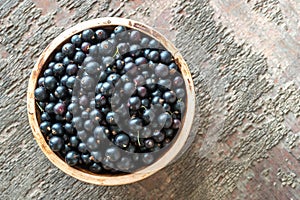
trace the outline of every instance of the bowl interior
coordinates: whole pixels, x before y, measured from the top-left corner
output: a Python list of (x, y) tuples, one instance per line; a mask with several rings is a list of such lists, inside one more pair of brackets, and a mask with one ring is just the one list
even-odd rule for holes
[[(173, 160), (184, 146), (189, 134), (192, 124), (195, 108), (195, 97), (193, 81), (187, 65), (181, 55), (171, 42), (169, 41), (162, 35), (153, 29), (139, 22), (127, 19), (119, 18), (100, 18), (80, 23), (65, 31), (56, 38), (48, 45), (39, 58), (34, 68), (30, 77), (27, 95), (27, 104), (29, 121), (35, 138), (38, 144), (44, 153), (52, 163), (66, 173), (80, 180), (90, 183), (101, 185), (117, 185), (131, 183), (146, 178), (164, 167)], [(181, 128), (172, 142), (172, 146), (155, 162), (149, 166), (134, 173), (128, 174), (107, 175), (95, 174), (87, 170), (71, 167), (64, 162), (62, 158), (61, 158), (51, 150), (39, 128), (40, 118), (40, 112), (35, 103), (34, 92), (40, 74), (44, 71), (43, 66), (53, 58), (53, 52), (61, 48), (63, 44), (73, 35), (89, 28), (95, 28), (100, 27), (111, 28), (117, 25), (121, 25), (131, 29), (135, 29), (148, 35), (160, 42), (173, 56), (176, 63), (180, 69), (185, 82), (186, 92), (186, 111), (182, 120), (182, 126)]]

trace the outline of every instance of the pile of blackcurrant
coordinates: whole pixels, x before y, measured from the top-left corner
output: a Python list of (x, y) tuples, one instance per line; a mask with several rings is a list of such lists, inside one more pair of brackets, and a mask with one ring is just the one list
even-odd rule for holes
[(63, 159), (68, 165), (87, 170), (98, 174), (110, 173), (133, 172), (151, 164), (164, 154), (178, 135), (185, 112), (186, 93), (184, 80), (179, 68), (170, 52), (165, 49), (163, 45), (151, 37), (139, 31), (121, 26), (114, 26), (95, 29), (88, 29), (74, 35), (65, 42), (60, 49), (54, 52), (44, 67), (34, 93), (38, 110), (41, 131), (52, 150)]

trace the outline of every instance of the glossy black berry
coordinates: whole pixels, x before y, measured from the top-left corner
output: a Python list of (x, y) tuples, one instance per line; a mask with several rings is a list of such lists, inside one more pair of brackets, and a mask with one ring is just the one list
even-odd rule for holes
[(49, 68), (45, 70), (43, 74), (45, 77), (49, 76), (53, 76), (53, 68), (49, 69), (51, 68)]
[(137, 110), (140, 108), (141, 104), (140, 98), (138, 97), (131, 97), (128, 102), (128, 105), (130, 109)]
[(72, 135), (76, 133), (76, 131), (72, 123), (66, 123), (64, 126), (64, 128), (67, 134), (68, 134)]
[(163, 96), (163, 97), (167, 103), (174, 103), (176, 100), (176, 96), (175, 92), (171, 91), (168, 91), (164, 93)]
[[(82, 162), (86, 165), (89, 166), (92, 162), (90, 158), (91, 157), (90, 154), (82, 154), (81, 157)], [(95, 172), (97, 173), (101, 171), (101, 170), (97, 171)], [(93, 168), (90, 168), (91, 171), (93, 171)], [(93, 163), (93, 165), (95, 164), (97, 163)], [(98, 168), (98, 165), (97, 166)]]
[(85, 53), (81, 51), (77, 51), (75, 54), (73, 59), (75, 63), (80, 64), (82, 64), (85, 58), (86, 58), (86, 54)]
[(115, 26), (114, 33), (120, 33), (126, 30), (127, 29), (123, 26), (117, 26), (116, 28)]
[(82, 52), (87, 53), (88, 53), (89, 49), (91, 45), (91, 43), (87, 42), (83, 42), (81, 46), (81, 48)]
[(160, 58), (163, 63), (166, 64), (170, 64), (172, 60), (172, 56), (170, 52), (166, 51), (162, 51), (160, 54)]
[(106, 118), (106, 122), (111, 125), (116, 125), (116, 123), (118, 119), (118, 117), (116, 113), (114, 112), (109, 112), (108, 114), (107, 112)]
[(63, 58), (64, 60), (65, 55), (61, 52), (57, 52), (54, 57), (54, 60), (57, 62), (62, 62)]
[(40, 124), (40, 129), (43, 134), (47, 135), (51, 133), (51, 127), (52, 125), (49, 121), (45, 121)]
[(52, 132), (53, 135), (57, 135), (62, 136), (65, 132), (63, 125), (60, 123), (57, 123), (53, 124), (51, 128)]
[(80, 35), (75, 35), (71, 37), (71, 44), (72, 42), (75, 46), (76, 47), (80, 47), (82, 43), (82, 39)]
[(96, 62), (90, 62), (86, 64), (85, 70), (88, 74), (94, 76), (92, 75), (97, 75), (99, 73), (100, 69), (100, 65)]
[(71, 43), (67, 43), (63, 45), (62, 49), (62, 53), (70, 58), (72, 58), (74, 55), (76, 50), (75, 49), (75, 45)]
[(44, 86), (44, 83), (45, 77), (40, 77), (38, 80), (38, 85), (40, 86)]
[(95, 82), (93, 78), (89, 76), (84, 76), (80, 81), (82, 89), (87, 90), (93, 90), (95, 87)]
[(54, 94), (56, 98), (60, 99), (64, 99), (68, 96), (68, 92), (67, 87), (63, 86), (58, 86), (55, 91)]
[(53, 110), (55, 105), (57, 105), (55, 103), (51, 102), (52, 103), (48, 103), (45, 107), (45, 111), (49, 114), (54, 114), (54, 110)]
[(159, 52), (155, 50), (154, 50), (150, 52), (147, 57), (148, 59), (154, 62), (158, 62), (160, 58), (159, 56)]
[(56, 63), (53, 68), (53, 75), (57, 77), (64, 75), (65, 69), (64, 65), (61, 63)]
[(36, 100), (39, 101), (43, 101), (41, 102), (48, 100), (49, 96), (49, 94), (44, 87), (40, 87), (36, 89), (35, 88), (34, 95)]
[(79, 143), (79, 141), (77, 137), (78, 136), (71, 136), (69, 140), (70, 146), (74, 148), (78, 148), (77, 147)]
[(56, 136), (52, 136), (54, 137), (51, 137), (49, 141), (49, 145), (52, 151), (58, 152), (58, 151), (62, 150), (62, 149), (64, 146), (64, 140), (60, 137)]
[(95, 32), (91, 29), (86, 29), (88, 30), (84, 30), (82, 33), (82, 39), (87, 42), (93, 42), (93, 41), (95, 38)]
[(96, 30), (95, 34), (96, 38), (98, 41), (99, 42), (100, 42), (106, 39), (107, 38), (107, 34), (105, 30), (101, 29), (97, 30)]
[(115, 162), (121, 158), (121, 154), (119, 148), (115, 147), (111, 147), (107, 149), (105, 153), (105, 158), (108, 160), (112, 162)]
[(44, 121), (50, 121), (51, 119), (51, 115), (50, 117), (49, 113), (45, 112), (43, 112), (41, 116), (41, 120)]
[(96, 163), (93, 163), (89, 168), (90, 171), (95, 173), (99, 173), (103, 170), (100, 164)]
[(69, 151), (66, 155), (65, 160), (68, 165), (73, 166), (77, 165), (79, 161), (80, 155), (75, 151)]
[(116, 136), (114, 140), (114, 143), (118, 146), (122, 148), (126, 148), (129, 144), (130, 139), (129, 139), (128, 135), (125, 134), (125, 133), (121, 133), (117, 135)]
[(154, 143), (153, 139), (147, 139), (143, 142), (145, 143), (145, 147), (149, 149), (153, 148), (155, 143)]

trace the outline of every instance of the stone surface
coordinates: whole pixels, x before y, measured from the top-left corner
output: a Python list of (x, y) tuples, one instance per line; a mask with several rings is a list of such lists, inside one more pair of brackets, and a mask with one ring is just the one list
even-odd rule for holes
[[(112, 0), (90, 1), (76, 0), (0, 0), (0, 114), (1, 118), (0, 125), (0, 199), (181, 199), (300, 199), (300, 122), (300, 80), (298, 76), (300, 61), (300, 23), (300, 4), (298, 0), (178, 0), (174, 1)], [(114, 187), (105, 187), (87, 184), (66, 175), (51, 164), (39, 149), (32, 136), (26, 113), (26, 95), (27, 83), (32, 68), (39, 55), (49, 42), (65, 29), (81, 21), (103, 16), (119, 16), (138, 20), (148, 24), (166, 35), (179, 48), (190, 67), (195, 83), (197, 98), (197, 112), (193, 129), (197, 136), (188, 151), (176, 162), (145, 180), (133, 184)]]

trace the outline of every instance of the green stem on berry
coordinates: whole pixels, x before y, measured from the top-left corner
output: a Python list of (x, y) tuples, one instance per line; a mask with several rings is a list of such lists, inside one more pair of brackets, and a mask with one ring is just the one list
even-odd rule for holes
[(40, 105), (36, 102), (36, 104), (38, 107), (40, 111), (44, 112), (44, 108), (43, 110)]
[(139, 147), (140, 145), (141, 147), (140, 138), (140, 134), (138, 130), (137, 140), (138, 142)]
[(119, 53), (118, 46), (116, 49), (115, 55), (114, 53), (113, 58), (115, 58)]

